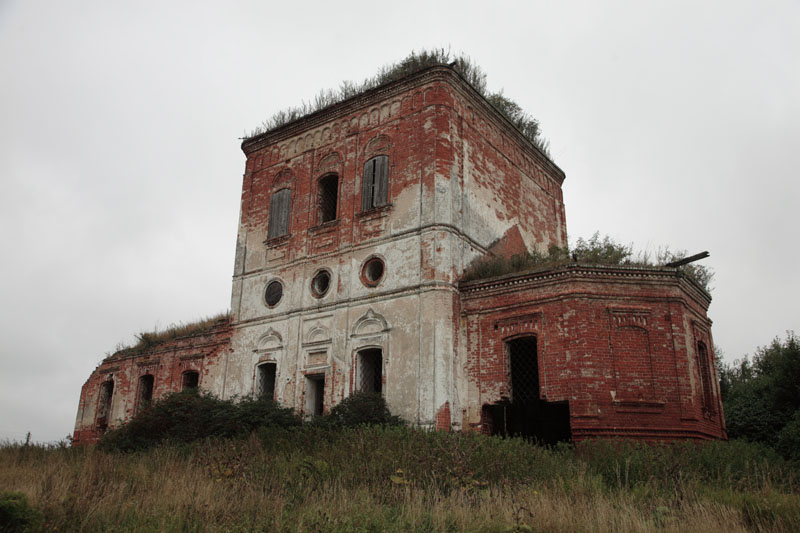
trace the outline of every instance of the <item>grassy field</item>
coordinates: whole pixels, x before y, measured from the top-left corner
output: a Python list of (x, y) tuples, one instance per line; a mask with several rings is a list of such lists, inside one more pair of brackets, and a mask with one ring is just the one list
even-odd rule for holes
[(8, 444), (0, 447), (0, 517), (5, 502), (26, 495), (33, 531), (491, 531), (800, 531), (800, 481), (797, 466), (783, 461), (767, 448), (738, 442), (649, 446), (618, 442), (591, 442), (549, 450), (519, 440), (416, 430), (403, 427), (334, 429), (306, 425), (298, 428), (261, 430), (246, 438), (165, 445), (134, 453), (105, 452), (94, 448), (43, 447)]

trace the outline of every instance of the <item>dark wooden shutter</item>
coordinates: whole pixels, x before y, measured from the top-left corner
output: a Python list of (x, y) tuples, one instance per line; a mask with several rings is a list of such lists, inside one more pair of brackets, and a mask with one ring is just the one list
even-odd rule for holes
[(375, 163), (374, 186), (373, 206), (377, 207), (386, 205), (388, 196), (388, 156), (379, 156), (374, 159)]
[(367, 211), (373, 207), (373, 193), (374, 171), (374, 160), (370, 160), (365, 163), (362, 181), (362, 196), (361, 211)]
[(268, 234), (269, 239), (288, 234), (289, 225), (291, 193), (290, 189), (283, 189), (274, 193), (271, 198), (270, 207)]

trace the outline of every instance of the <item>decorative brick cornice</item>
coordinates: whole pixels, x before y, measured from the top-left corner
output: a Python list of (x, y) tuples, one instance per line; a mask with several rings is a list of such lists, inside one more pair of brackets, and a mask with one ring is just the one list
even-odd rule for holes
[(526, 289), (533, 289), (556, 283), (571, 281), (589, 281), (602, 283), (629, 282), (634, 283), (638, 282), (668, 284), (679, 286), (689, 296), (706, 310), (710, 304), (710, 295), (677, 269), (665, 267), (591, 265), (576, 263), (544, 269), (504, 275), (486, 279), (459, 283), (459, 290), (465, 299), (480, 298), (487, 296)]
[(445, 65), (436, 65), (421, 70), (398, 80), (370, 89), (343, 101), (329, 106), (255, 136), (243, 140), (241, 148), (246, 155), (268, 146), (298, 135), (325, 124), (345, 117), (361, 109), (435, 81), (446, 82), (463, 96), (470, 100), (491, 120), (517, 141), (530, 157), (549, 170), (559, 183), (563, 183), (566, 174), (550, 158), (545, 155), (504, 116), (498, 111), (452, 67)]

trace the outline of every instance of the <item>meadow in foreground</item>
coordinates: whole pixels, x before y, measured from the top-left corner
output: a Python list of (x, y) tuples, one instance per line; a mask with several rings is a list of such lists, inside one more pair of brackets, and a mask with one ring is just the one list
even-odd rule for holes
[(782, 459), (766, 447), (741, 442), (681, 443), (668, 446), (621, 442), (588, 442), (549, 450), (518, 439), (504, 439), (472, 434), (422, 431), (401, 426), (345, 428), (307, 425), (285, 428), (261, 428), (244, 437), (207, 439), (188, 443), (164, 443), (134, 452), (109, 451), (93, 447), (43, 447), (8, 443), (0, 448), (0, 510), (27, 506), (23, 518), (33, 531), (476, 531), (800, 531), (800, 497), (797, 465)]

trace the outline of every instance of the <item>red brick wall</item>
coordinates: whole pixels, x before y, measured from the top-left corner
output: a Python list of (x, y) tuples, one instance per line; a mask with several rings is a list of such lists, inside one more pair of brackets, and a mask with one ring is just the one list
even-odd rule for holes
[[(571, 433), (575, 440), (604, 436), (631, 437), (650, 439), (696, 438), (726, 438), (715, 372), (713, 382), (714, 409), (703, 411), (695, 337), (708, 334), (710, 323), (705, 314), (708, 298), (689, 282), (676, 276), (675, 270), (641, 270), (575, 266), (544, 273), (507, 277), (499, 281), (473, 282), (464, 286), (462, 312), (467, 326), (468, 362), (467, 374), (472, 385), (467, 403), (473, 407), (467, 426), (479, 427), (481, 420), (476, 406), (490, 405), (510, 396), (506, 341), (525, 335), (537, 338), (540, 398), (549, 402), (569, 401)], [(713, 369), (713, 353), (708, 352), (709, 362)], [(713, 346), (708, 336), (706, 346)]]
[(112, 379), (114, 387), (108, 419), (108, 429), (114, 428), (134, 415), (137, 408), (138, 390), (140, 377), (146, 374), (154, 375), (153, 399), (181, 390), (184, 371), (196, 371), (199, 375), (199, 388), (214, 391), (219, 385), (213, 381), (212, 375), (218, 366), (224, 362), (224, 355), (230, 344), (231, 324), (225, 320), (204, 333), (175, 339), (158, 345), (139, 353), (118, 352), (104, 360), (95, 370), (83, 386), (81, 393), (78, 413), (72, 444), (84, 444), (97, 442), (102, 433), (102, 428), (98, 426), (96, 414), (101, 386)]

